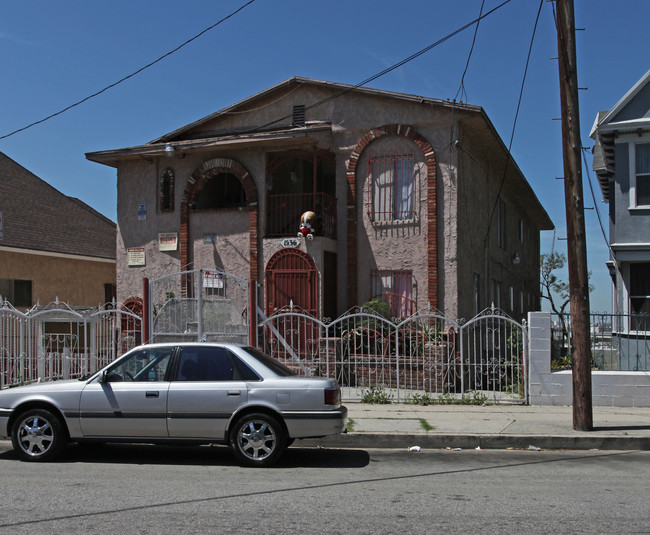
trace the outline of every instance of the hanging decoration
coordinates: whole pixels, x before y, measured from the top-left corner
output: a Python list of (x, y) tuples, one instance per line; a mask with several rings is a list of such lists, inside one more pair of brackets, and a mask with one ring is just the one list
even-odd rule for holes
[(316, 231), (317, 223), (318, 219), (316, 214), (312, 211), (306, 211), (301, 215), (300, 222), (300, 226), (298, 236), (308, 238), (306, 239), (312, 240)]

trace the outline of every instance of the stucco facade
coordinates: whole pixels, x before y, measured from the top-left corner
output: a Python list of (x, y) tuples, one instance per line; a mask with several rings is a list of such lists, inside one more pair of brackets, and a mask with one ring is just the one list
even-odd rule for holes
[[(115, 264), (114, 260), (30, 251), (4, 249), (0, 247), (1, 258), (0, 267), (0, 279), (13, 280), (32, 280), (32, 304), (46, 305), (59, 299), (72, 306), (100, 306), (106, 303), (106, 284), (113, 286), (115, 282)], [(19, 309), (31, 308), (23, 306)]]
[[(261, 304), (267, 298), (280, 305), (292, 302), (329, 318), (380, 294), (397, 298), (401, 312), (431, 306), (451, 316), (468, 317), (492, 303), (488, 290), (497, 278), (502, 282), (502, 308), (508, 312), (510, 285), (517, 302), (510, 311), (518, 314), (538, 307), (539, 231), (553, 226), (516, 164), (507, 158), (506, 149), (481, 108), (412, 96), (299, 78), (294, 78), (142, 146), (87, 154), (89, 159), (118, 168), (118, 203), (117, 290), (119, 300), (141, 293), (142, 277), (152, 279), (185, 269), (216, 269), (259, 282)], [(306, 208), (317, 213), (319, 223), (312, 239), (297, 238), (301, 214)], [(302, 283), (316, 285), (316, 303), (303, 304), (299, 287)], [(178, 241), (175, 251), (160, 250), (159, 233), (176, 234)], [(145, 266), (134, 265), (128, 249), (145, 249)], [(506, 206), (500, 232), (493, 207), (498, 198)], [(520, 292), (527, 292), (523, 311)], [(305, 255), (290, 253), (295, 248)]]

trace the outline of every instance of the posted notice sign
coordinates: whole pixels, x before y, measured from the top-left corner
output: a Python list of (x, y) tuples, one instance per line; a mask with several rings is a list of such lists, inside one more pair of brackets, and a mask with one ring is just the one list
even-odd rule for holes
[(144, 266), (146, 262), (145, 251), (145, 247), (137, 247), (133, 248), (127, 248), (127, 254), (128, 266)]
[(177, 233), (158, 233), (158, 245), (159, 251), (176, 251), (178, 246), (178, 237)]
[(203, 271), (203, 288), (218, 288), (220, 289), (224, 288), (224, 282), (223, 273), (214, 271)]

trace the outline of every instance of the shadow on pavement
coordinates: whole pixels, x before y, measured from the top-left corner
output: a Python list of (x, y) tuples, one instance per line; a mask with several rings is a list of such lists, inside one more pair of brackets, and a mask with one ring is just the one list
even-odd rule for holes
[(595, 426), (592, 431), (631, 431), (646, 430), (650, 430), (650, 425), (627, 425), (623, 426)]
[[(52, 463), (95, 463), (118, 464), (160, 465), (223, 466), (239, 466), (230, 450), (225, 446), (203, 446), (187, 447), (141, 444), (72, 444)], [(355, 468), (367, 466), (371, 460), (369, 454), (363, 450), (318, 448), (288, 448), (284, 454), (272, 468), (314, 467), (319, 468)], [(13, 449), (0, 454), (0, 460), (19, 460)]]

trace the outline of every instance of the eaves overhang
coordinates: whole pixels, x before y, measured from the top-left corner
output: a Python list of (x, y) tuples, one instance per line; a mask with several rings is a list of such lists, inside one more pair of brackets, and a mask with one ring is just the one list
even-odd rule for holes
[(313, 145), (315, 141), (311, 136), (315, 134), (331, 133), (331, 124), (317, 124), (319, 125), (294, 128), (284, 126), (281, 130), (241, 133), (225, 133), (220, 136), (170, 142), (149, 143), (144, 145), (104, 151), (86, 153), (86, 158), (91, 161), (115, 167), (121, 162), (136, 159), (151, 160), (168, 156), (168, 147), (173, 148), (173, 153), (178, 157), (182, 157), (187, 154), (212, 150), (216, 148), (223, 148), (262, 145), (281, 145), (291, 142), (300, 144), (301, 140), (307, 147)]

